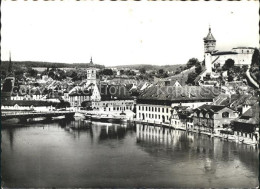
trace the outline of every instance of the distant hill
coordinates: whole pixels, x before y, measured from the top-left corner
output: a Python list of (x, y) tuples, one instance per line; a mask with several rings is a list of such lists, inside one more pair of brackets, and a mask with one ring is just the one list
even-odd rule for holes
[[(91, 66), (93, 67), (100, 68), (104, 68), (104, 65), (99, 65), (97, 64), (91, 65), (88, 63), (75, 63), (71, 64), (67, 63), (47, 62), (33, 61), (12, 61), (14, 70), (15, 70), (18, 68), (27, 67), (25, 68), (34, 67), (45, 67), (54, 68), (52, 67), (59, 68), (76, 68), (74, 67), (81, 68), (87, 68)], [(9, 61), (1, 61), (1, 67), (0, 65), (1, 70), (6, 70), (8, 67)]]
[(134, 65), (125, 65), (113, 66), (109, 66), (110, 68), (113, 67), (120, 69), (125, 68), (127, 68), (141, 70), (139, 69), (143, 68), (147, 70), (156, 70), (163, 69), (169, 71), (174, 71), (174, 73), (177, 69), (178, 68), (183, 67), (186, 65), (184, 64), (168, 65), (157, 65), (141, 64), (138, 64)]

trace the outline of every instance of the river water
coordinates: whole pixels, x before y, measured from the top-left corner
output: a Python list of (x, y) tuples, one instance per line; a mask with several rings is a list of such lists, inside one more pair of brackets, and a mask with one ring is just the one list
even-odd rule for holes
[[(22, 125), (14, 122), (2, 123), (1, 164), (2, 186), (9, 187), (201, 187), (205, 188), (212, 187), (258, 187), (258, 179), (259, 169), (258, 156), (259, 150), (251, 146), (224, 141), (216, 138), (180, 131), (166, 129), (159, 134), (139, 125), (130, 124), (124, 125), (116, 125), (100, 123), (90, 123), (83, 120), (67, 121), (61, 119), (49, 122), (35, 122)], [(70, 127), (81, 127), (76, 130)]]

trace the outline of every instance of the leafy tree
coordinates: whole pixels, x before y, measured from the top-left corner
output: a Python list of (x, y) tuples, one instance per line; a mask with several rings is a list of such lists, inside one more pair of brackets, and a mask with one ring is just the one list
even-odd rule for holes
[(228, 70), (233, 67), (235, 63), (233, 59), (229, 59), (225, 61), (225, 63), (222, 68), (224, 71), (227, 70)]
[(28, 71), (27, 71), (30, 77), (36, 77), (38, 73), (38, 71), (34, 69), (30, 68), (28, 68)]
[(6, 71), (2, 70), (1, 73), (1, 79), (2, 79), (6, 78), (6, 74), (7, 76)]
[(242, 68), (242, 72), (246, 72), (248, 68), (248, 65), (243, 65)]
[(258, 49), (256, 47), (252, 56), (252, 58), (251, 65), (254, 66), (259, 66), (260, 62), (260, 54)]
[(228, 74), (227, 72), (228, 76), (228, 81), (230, 82), (234, 80), (234, 71), (232, 70), (228, 70)]
[(189, 61), (187, 63), (187, 67), (188, 69), (192, 67), (193, 66), (194, 66), (199, 63), (199, 62), (197, 58), (193, 58), (189, 59)]
[(194, 84), (194, 81), (198, 75), (194, 72), (192, 72), (188, 74), (188, 77), (186, 83), (189, 84)]
[(164, 70), (163, 69), (159, 69), (158, 72), (158, 74), (163, 75), (164, 74)]
[(146, 69), (144, 67), (139, 70), (141, 74), (145, 74), (146, 73)]
[(195, 72), (197, 75), (201, 73), (202, 71), (202, 67), (199, 63), (197, 66), (196, 64), (195, 71)]
[(2, 91), (5, 92), (11, 92), (12, 90), (12, 86), (13, 88), (11, 79), (6, 79), (3, 84), (3, 86)]
[(70, 107), (70, 103), (68, 101), (60, 100), (60, 104), (59, 102), (56, 106), (57, 109), (61, 108), (65, 108)]
[(113, 75), (113, 73), (112, 69), (104, 69), (102, 72), (103, 75)]

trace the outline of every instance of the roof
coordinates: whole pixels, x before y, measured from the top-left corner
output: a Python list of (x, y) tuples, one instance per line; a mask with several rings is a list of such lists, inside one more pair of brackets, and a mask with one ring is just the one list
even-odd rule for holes
[(101, 98), (102, 101), (107, 100), (124, 100), (133, 99), (135, 98), (131, 95), (130, 88), (127, 87), (123, 85), (102, 85), (99, 87)]
[(229, 51), (218, 51), (214, 53), (213, 52), (212, 56), (224, 55), (237, 54), (239, 54), (237, 52)]
[(160, 87), (156, 86), (152, 86), (148, 88), (138, 97), (138, 101), (139, 100), (143, 99), (156, 101), (157, 100), (163, 101), (178, 102), (192, 101), (209, 100), (213, 100), (219, 93), (218, 89), (213, 87), (190, 86), (178, 87), (168, 86)]
[(214, 37), (211, 32), (211, 28), (209, 28), (209, 33), (208, 34), (204, 39), (204, 41), (216, 41)]
[(232, 48), (235, 49), (256, 49), (252, 47), (235, 47), (237, 48)]
[(71, 92), (69, 95), (70, 96), (91, 96), (93, 92), (93, 89), (89, 89), (85, 88), (86, 89), (81, 90), (83, 89), (76, 89), (76, 90)]
[(243, 114), (238, 118), (233, 121), (235, 122), (250, 124), (257, 125), (259, 124), (259, 107), (258, 103), (254, 105), (254, 106), (249, 109)]
[(201, 106), (196, 109), (196, 110), (200, 110), (207, 111), (217, 112), (225, 108), (227, 106), (217, 105), (209, 105), (205, 104)]

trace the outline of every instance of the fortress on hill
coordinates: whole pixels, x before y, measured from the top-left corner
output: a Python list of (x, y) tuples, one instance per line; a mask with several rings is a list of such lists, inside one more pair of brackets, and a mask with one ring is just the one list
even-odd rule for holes
[(223, 66), (224, 65), (226, 60), (230, 59), (234, 60), (236, 66), (240, 66), (246, 65), (250, 66), (252, 58), (252, 56), (254, 52), (254, 48), (250, 47), (239, 47), (233, 48), (229, 51), (219, 51), (215, 49), (216, 47), (216, 40), (213, 35), (211, 31), (211, 29), (209, 26), (209, 31), (207, 36), (203, 39), (204, 41), (204, 53), (205, 63), (206, 73), (212, 73), (212, 68), (217, 66), (215, 65), (220, 64), (218, 65)]

